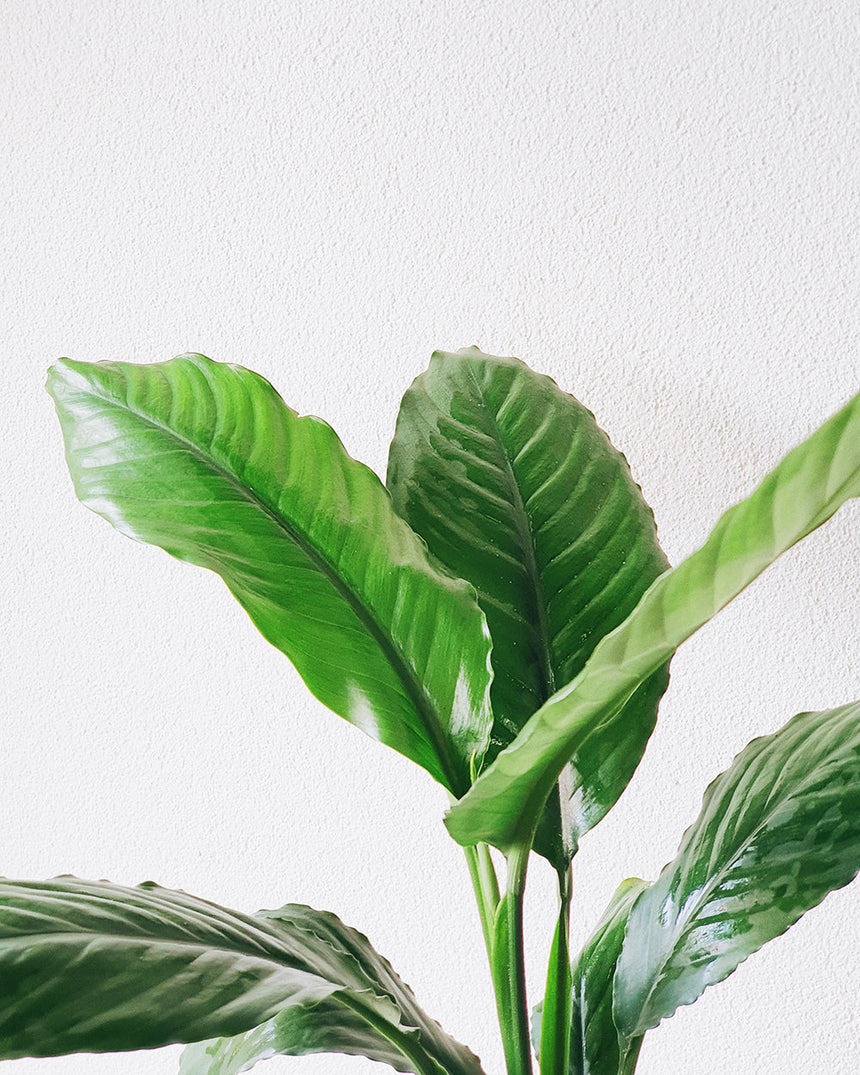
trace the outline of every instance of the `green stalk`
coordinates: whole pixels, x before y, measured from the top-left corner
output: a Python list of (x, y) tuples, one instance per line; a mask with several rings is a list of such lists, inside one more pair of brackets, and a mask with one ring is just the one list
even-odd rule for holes
[(558, 920), (551, 949), (541, 1025), (540, 1048), (540, 1075), (566, 1075), (569, 1063), (572, 976), (570, 966), (569, 943), (569, 927), (571, 894), (570, 869), (559, 874), (559, 890), (560, 906)]
[(523, 935), (523, 897), (529, 853), (529, 843), (515, 846), (508, 855), (506, 892), (498, 907), (495, 921), (492, 964), (493, 976), (508, 1075), (532, 1075), (532, 1063), (528, 1013), (526, 999)]
[[(496, 913), (499, 902), (499, 890), (497, 878), (487, 844), (481, 843), (476, 846), (467, 846), (463, 849), (465, 854), (479, 913), (489, 963), (492, 973), (493, 961), (493, 932)], [(473, 784), (478, 774), (478, 759), (474, 755), (470, 761), (470, 779)], [(451, 800), (452, 804), (456, 801), (452, 795)]]
[[(531, 1046), (525, 984), (522, 906), (530, 846), (530, 842), (513, 850), (508, 857), (505, 899), (500, 899), (498, 881), (488, 845), (484, 843), (463, 847), (476, 900), (490, 967), (508, 1075), (532, 1075)], [(476, 776), (473, 764), (472, 779)]]
[(635, 1070), (644, 1037), (644, 1034), (639, 1037), (631, 1040), (624, 1050), (619, 1067), (618, 1075), (634, 1075)]
[(496, 912), (499, 902), (499, 888), (494, 868), (486, 843), (475, 846), (469, 846), (464, 849), (480, 918), (488, 958), (491, 968), (493, 961), (493, 932)]

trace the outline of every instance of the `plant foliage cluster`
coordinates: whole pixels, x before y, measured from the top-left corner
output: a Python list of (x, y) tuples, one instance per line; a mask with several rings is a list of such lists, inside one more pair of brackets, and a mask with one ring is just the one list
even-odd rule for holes
[[(123, 533), (218, 573), (264, 637), (285, 654), (324, 705), (424, 768), (452, 796), (447, 829), (465, 851), (487, 948), (508, 1075), (632, 1075), (644, 1035), (854, 876), (860, 867), (860, 702), (796, 716), (775, 734), (752, 741), (713, 783), (676, 856), (655, 881), (624, 880), (583, 950), (572, 958), (568, 948), (572, 861), (581, 838), (616, 804), (652, 735), (673, 652), (780, 555), (860, 493), (860, 395), (781, 461), (748, 498), (725, 513), (701, 549), (671, 569), (657, 541), (654, 519), (624, 460), (580, 403), (518, 360), (470, 350), (437, 354), (403, 397), (385, 482), (348, 455), (328, 424), (293, 412), (264, 379), (246, 369), (191, 354), (157, 365), (59, 361), (49, 376), (78, 497)], [(0, 881), (0, 1058), (152, 1048), (182, 1041), (181, 1075), (234, 1075), (271, 1056), (327, 1052), (358, 1054), (417, 1075), (480, 1075), (480, 1061), (423, 1012), (411, 991), (362, 935), (328, 913), (295, 904), (250, 916), (150, 884), (129, 888), (65, 877), (45, 882)], [(522, 907), (528, 860), (533, 851), (547, 859), (558, 874), (559, 912), (543, 1000), (529, 1016), (525, 994)], [(506, 857), (501, 887), (489, 846)]]

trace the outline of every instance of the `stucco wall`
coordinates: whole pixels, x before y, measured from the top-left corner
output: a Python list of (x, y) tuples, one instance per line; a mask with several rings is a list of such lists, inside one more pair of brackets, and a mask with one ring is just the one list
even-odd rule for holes
[[(490, 991), (463, 859), (440, 825), (444, 794), (408, 762), (371, 742), (311, 700), (287, 661), (262, 641), (217, 579), (122, 538), (75, 502), (43, 373), (56, 356), (155, 362), (190, 349), (260, 370), (297, 410), (324, 415), (354, 454), (382, 472), (400, 395), (437, 346), (520, 355), (584, 401), (625, 453), (656, 514), (664, 547), (674, 563), (698, 545), (723, 509), (750, 490), (767, 468), (858, 389), (860, 23), (855, 2), (516, 2), (208, 3), (10, 0), (4, 11), (3, 290), (2, 551), (3, 713), (0, 873), (35, 878), (66, 872), (130, 883), (149, 878), (246, 910), (297, 900), (333, 910), (372, 937), (439, 1021), (481, 1054), (491, 1075), (502, 1071)], [(791, 553), (680, 652), (653, 745), (617, 811), (584, 841), (575, 876), (574, 944), (584, 937), (622, 876), (654, 877), (697, 812), (704, 786), (746, 742), (803, 709), (823, 709), (858, 697), (858, 507), (856, 503)], [(850, 1074), (859, 1070), (860, 888), (852, 884), (645, 1040), (640, 1075)], [(172, 1073), (178, 1049), (138, 1056), (27, 1061), (2, 1067), (28, 1075)], [(537, 1000), (554, 909), (551, 877), (537, 864), (529, 893), (530, 976)], [(328, 1057), (271, 1061), (266, 1072), (371, 1073), (370, 1062)]]

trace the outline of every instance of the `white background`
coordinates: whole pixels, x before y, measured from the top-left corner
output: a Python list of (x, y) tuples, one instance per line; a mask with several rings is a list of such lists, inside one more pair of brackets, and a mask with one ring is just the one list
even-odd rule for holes
[[(247, 911), (295, 900), (330, 909), (370, 935), (441, 1023), (482, 1055), (488, 1075), (502, 1072), (488, 980), (463, 859), (440, 825), (444, 795), (424, 774), (315, 704), (285, 659), (261, 640), (218, 579), (123, 538), (75, 502), (43, 373), (56, 356), (156, 362), (188, 349), (251, 366), (270, 378), (293, 407), (329, 419), (352, 453), (383, 473), (400, 394), (438, 346), (520, 355), (584, 401), (628, 457), (656, 515), (672, 563), (697, 547), (724, 508), (748, 492), (776, 460), (858, 390), (860, 24), (856, 2), (419, 2), (153, 2), (9, 0), (2, 17), (3, 355), (0, 614), (3, 618), (0, 873), (32, 879), (68, 872), (129, 883), (151, 878)], [(753, 735), (771, 731), (798, 710), (827, 708), (858, 697), (858, 507), (856, 503), (791, 553), (680, 652), (651, 749), (615, 813), (584, 841), (575, 872), (574, 944), (581, 942), (622, 876), (655, 877), (697, 811), (704, 786)], [(640, 1075), (848, 1074), (860, 1069), (860, 888), (852, 884), (646, 1039)], [(145, 1055), (7, 1062), (4, 1074), (173, 1073), (178, 1048)], [(538, 998), (554, 908), (551, 879), (540, 861), (531, 874), (528, 939), (533, 1000)], [(272, 1061), (261, 1071), (345, 1074), (381, 1070), (362, 1060), (326, 1057)]]

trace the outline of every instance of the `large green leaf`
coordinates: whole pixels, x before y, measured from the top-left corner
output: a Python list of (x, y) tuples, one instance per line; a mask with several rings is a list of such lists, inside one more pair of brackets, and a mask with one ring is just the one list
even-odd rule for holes
[(146, 1049), (221, 1035), (238, 1035), (294, 1008), (300, 1013), (320, 1005), (329, 1017), (329, 1045), (336, 1044), (335, 1012), (344, 1009), (344, 1042), (359, 1041), (358, 1025), (367, 1024), (367, 1040), (388, 1041), (390, 1051), (402, 1054), (398, 1069), (430, 1075), (440, 1070), (475, 1075), (481, 1071), (476, 1059), (421, 1012), (411, 994), (362, 936), (329, 915), (294, 905), (253, 918), (150, 883), (134, 888), (62, 877), (45, 883), (0, 881), (0, 1058)]
[[(346, 1008), (337, 995), (332, 998), (289, 1007), (264, 1024), (240, 1036), (197, 1043), (184, 1050), (180, 1075), (231, 1075), (248, 1069), (261, 1060), (277, 1054), (296, 1055), (318, 1052), (334, 1052), (363, 1055), (406, 1072), (416, 1069), (380, 1030), (361, 1015)], [(291, 939), (305, 935), (313, 953), (328, 953), (341, 979), (348, 967), (351, 987), (358, 992), (369, 991), (375, 996), (389, 998), (398, 1011), (400, 1026), (417, 1039), (424, 1052), (432, 1056), (445, 1071), (480, 1075), (480, 1063), (468, 1050), (451, 1039), (419, 1007), (410, 989), (400, 980), (386, 960), (377, 954), (365, 936), (344, 925), (336, 916), (299, 905), (289, 905), (279, 910), (259, 913), (267, 923), (280, 925)]]
[[(580, 954), (573, 970), (570, 1064), (569, 1075), (620, 1075), (622, 1059), (617, 1032), (612, 1010), (614, 977), (629, 914), (636, 899), (648, 884), (638, 879), (628, 879), (619, 886), (597, 927)], [(640, 1047), (638, 1041), (632, 1043), (627, 1056), (634, 1060)]]
[(677, 855), (652, 886), (640, 896), (631, 913), (615, 980), (615, 1018), (621, 1032), (629, 1040), (657, 1024), (681, 1005), (692, 1003), (708, 985), (721, 981), (767, 941), (780, 934), (831, 891), (848, 884), (860, 869), (860, 705), (860, 701), (831, 711), (799, 714), (775, 734), (752, 741), (707, 789), (700, 815), (685, 835)]
[[(657, 576), (669, 566), (657, 542), (653, 518), (623, 456), (614, 449), (590, 412), (547, 377), (535, 373), (518, 359), (493, 357), (471, 347), (456, 353), (434, 352), (430, 366), (404, 395), (389, 458), (387, 483), (395, 506), (450, 571), (474, 584), (493, 638), (493, 733), (487, 761), (510, 743), (534, 712), (579, 673), (599, 640), (622, 622)], [(663, 669), (631, 696), (620, 719), (625, 731), (624, 742), (614, 744), (613, 781), (624, 786), (637, 765), (656, 718), (657, 704), (668, 680)], [(554, 789), (534, 845), (562, 871), (574, 853), (583, 811), (594, 816), (607, 796), (603, 788), (583, 783), (582, 796), (588, 803), (573, 816)]]
[[(504, 850), (531, 839), (544, 804), (570, 758), (575, 779), (570, 791), (576, 811), (584, 813), (579, 831), (587, 829), (592, 810), (584, 796), (583, 787), (602, 784), (609, 789), (600, 806), (605, 812), (616, 790), (613, 740), (623, 741), (626, 733), (619, 715), (629, 696), (672, 655), (675, 649), (760, 574), (777, 557), (828, 519), (847, 499), (860, 495), (860, 394), (804, 442), (790, 452), (749, 498), (725, 512), (702, 548), (656, 580), (627, 619), (599, 643), (582, 672), (566, 687), (557, 692), (531, 719), (511, 746), (501, 753), (445, 819), (450, 832), (463, 845), (486, 841)], [(589, 747), (597, 741), (610, 747), (605, 758)]]
[(489, 734), (489, 634), (471, 586), (434, 568), (423, 543), (393, 510), (387, 492), (372, 471), (349, 457), (332, 429), (316, 417), (297, 417), (263, 378), (241, 367), (214, 363), (198, 354), (155, 365), (60, 362), (50, 372), (48, 387), (55, 400), (66, 440), (67, 458), (79, 498), (124, 533), (219, 573), (264, 636), (290, 658), (313, 693), (329, 708), (419, 764), (457, 796), (469, 787), (469, 759), (484, 751)]

